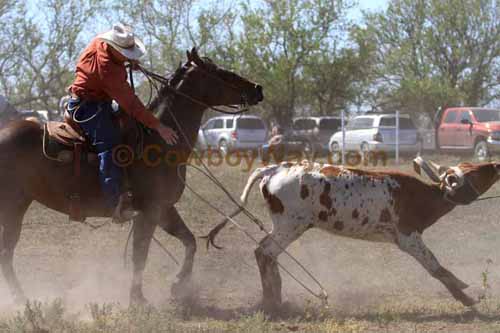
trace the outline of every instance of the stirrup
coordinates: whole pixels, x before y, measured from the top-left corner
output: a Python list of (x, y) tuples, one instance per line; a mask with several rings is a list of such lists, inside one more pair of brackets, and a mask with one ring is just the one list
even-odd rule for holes
[(132, 192), (124, 192), (120, 197), (119, 202), (113, 214), (112, 218), (112, 222), (117, 224), (121, 224), (133, 219), (133, 218), (137, 217), (140, 213), (139, 211), (133, 209), (132, 204)]

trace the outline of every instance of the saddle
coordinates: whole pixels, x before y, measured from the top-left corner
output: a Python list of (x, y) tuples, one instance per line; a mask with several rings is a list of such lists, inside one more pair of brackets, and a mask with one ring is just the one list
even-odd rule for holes
[[(80, 179), (82, 162), (96, 167), (96, 173), (98, 166), (98, 159), (97, 154), (90, 143), (87, 140), (82, 130), (76, 122), (74, 122), (70, 114), (66, 110), (63, 122), (53, 121), (47, 122), (44, 127), (43, 142), (43, 153), (46, 158), (61, 164), (73, 164), (73, 177), (71, 191), (68, 195), (70, 201), (69, 214), (69, 221), (85, 222), (85, 217), (82, 213), (80, 206), (80, 188), (81, 184)], [(141, 152), (143, 144), (143, 133), (141, 128), (129, 117), (125, 115), (119, 118), (120, 127), (122, 132), (123, 142), (133, 147), (135, 152)], [(135, 156), (141, 156), (136, 154)]]

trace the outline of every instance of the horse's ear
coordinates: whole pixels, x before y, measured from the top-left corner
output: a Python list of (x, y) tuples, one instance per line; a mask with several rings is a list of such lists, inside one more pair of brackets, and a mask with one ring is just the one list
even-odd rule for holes
[(192, 60), (196, 65), (200, 67), (204, 67), (204, 63), (202, 59), (200, 58), (196, 48), (194, 46), (191, 51), (191, 54)]
[(186, 51), (187, 61), (188, 63), (192, 61), (192, 59), (193, 61), (192, 56), (189, 50)]

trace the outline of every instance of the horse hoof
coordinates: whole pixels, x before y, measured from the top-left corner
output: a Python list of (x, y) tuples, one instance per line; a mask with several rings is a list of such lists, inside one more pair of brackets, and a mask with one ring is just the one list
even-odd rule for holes
[(174, 299), (183, 299), (187, 298), (191, 296), (192, 292), (191, 284), (189, 279), (177, 279), (172, 285), (171, 290), (171, 294)]

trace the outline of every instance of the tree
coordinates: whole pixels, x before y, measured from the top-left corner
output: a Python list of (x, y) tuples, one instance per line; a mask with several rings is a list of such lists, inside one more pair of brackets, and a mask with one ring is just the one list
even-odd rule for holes
[(334, 46), (310, 57), (304, 68), (305, 95), (304, 100), (314, 113), (320, 115), (327, 115), (344, 110), (348, 110), (353, 106), (361, 108), (364, 103), (364, 95), (370, 83), (370, 69), (372, 65), (372, 55), (374, 49), (362, 36), (363, 31), (356, 27), (352, 27), (351, 32), (351, 39), (354, 45), (338, 49)]
[[(344, 22), (340, 19), (349, 6), (344, 1), (318, 0), (311, 1), (301, 0), (265, 0), (258, 3), (252, 2), (247, 2), (242, 5), (242, 16), (243, 28), (240, 34), (239, 50), (241, 61), (244, 65), (243, 69), (246, 73), (251, 73), (254, 79), (262, 83), (265, 88), (265, 106), (268, 110), (271, 117), (284, 126), (289, 124), (297, 108), (304, 107), (306, 87), (305, 75), (314, 73), (311, 68), (317, 65), (311, 59), (321, 59), (325, 57), (334, 58), (335, 54), (330, 53), (343, 38)], [(310, 70), (305, 70), (308, 65)]]
[(375, 107), (387, 110), (394, 109), (402, 109), (412, 112), (425, 112), (432, 116), (438, 107), (466, 104), (471, 105), (483, 105), (498, 97), (498, 78), (500, 47), (500, 20), (498, 3), (494, 0), (392, 0), (385, 12), (365, 15), (367, 41), (376, 47), (375, 59), (377, 64), (373, 67), (374, 84), (372, 97)]
[(185, 56), (185, 51), (195, 47), (201, 49), (203, 53), (216, 48), (213, 42), (225, 39), (228, 35), (224, 34), (225, 28), (230, 27), (234, 19), (229, 8), (224, 3), (214, 1), (207, 5), (206, 1), (194, 0), (175, 0), (171, 1), (149, 0), (131, 0), (114, 2), (114, 7), (119, 10), (121, 19), (127, 22), (134, 22), (138, 35), (143, 36), (148, 48), (148, 58), (144, 61), (155, 70), (161, 73), (172, 71)]
[(11, 84), (19, 72), (20, 62), (19, 56), (23, 49), (23, 45), (21, 42), (23, 37), (22, 30), (23, 26), (21, 18), (25, 15), (26, 11), (23, 4), (18, 4), (14, 1), (8, 0), (1, 0), (0, 5), (0, 45), (3, 45), (0, 49), (0, 93), (8, 97), (10, 96), (14, 96), (15, 92)]
[(66, 88), (72, 82), (75, 63), (85, 44), (81, 39), (82, 32), (87, 28), (87, 23), (100, 9), (100, 1), (96, 0), (75, 1), (53, 0), (45, 0), (39, 4), (41, 10), (39, 15), (34, 18), (27, 17), (26, 7), (21, 3), (16, 13), (15, 22), (10, 28), (12, 42), (21, 47), (11, 48), (7, 56), (15, 60), (15, 70), (11, 72), (9, 77), (3, 77), (3, 85), (8, 87), (9, 95), (13, 95), (12, 101), (14, 105), (23, 108), (57, 110), (60, 97), (66, 94)]

